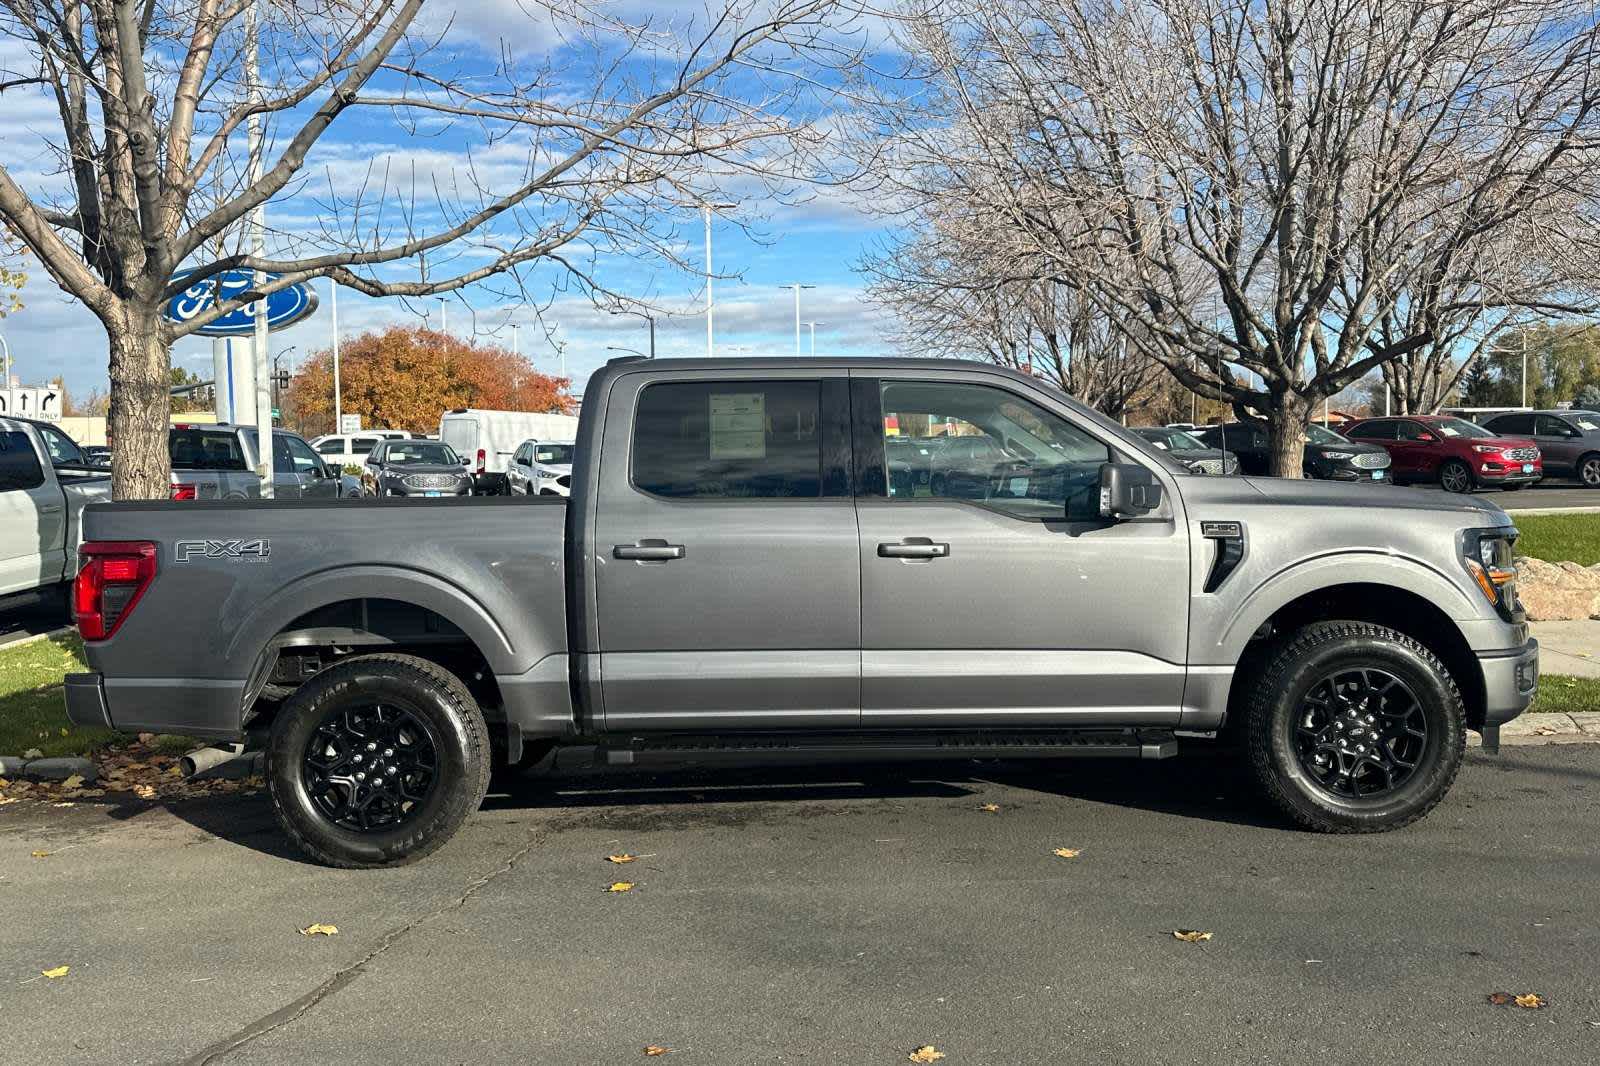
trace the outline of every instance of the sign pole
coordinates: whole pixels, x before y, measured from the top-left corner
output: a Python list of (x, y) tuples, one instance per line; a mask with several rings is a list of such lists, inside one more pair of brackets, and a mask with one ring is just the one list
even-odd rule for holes
[(333, 399), (335, 411), (334, 433), (342, 432), (342, 404), (340, 370), (339, 330), (337, 312), (337, 280), (330, 278), (330, 306), (332, 333), (332, 363)]
[[(263, 499), (273, 499), (273, 448), (268, 345), (267, 300), (259, 295), (254, 304), (254, 328), (251, 352), (257, 449), (257, 472), (260, 479), (260, 494)], [(245, 54), (247, 94), (253, 106), (261, 102), (257, 0), (248, 0), (244, 14), (246, 42)], [(253, 188), (260, 180), (262, 173), (262, 122), (259, 114), (253, 109), (247, 121), (247, 140), (249, 159), (249, 182)], [(265, 256), (264, 207), (258, 204), (249, 214), (249, 245), (252, 256), (259, 259)], [(254, 272), (253, 285), (257, 290), (265, 283), (264, 274), (258, 269)]]

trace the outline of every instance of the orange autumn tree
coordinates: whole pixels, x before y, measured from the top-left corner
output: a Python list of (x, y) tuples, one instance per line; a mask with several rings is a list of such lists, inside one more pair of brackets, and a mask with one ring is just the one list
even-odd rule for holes
[[(360, 416), (364, 427), (437, 432), (441, 413), (452, 408), (469, 407), (537, 412), (570, 412), (574, 407), (569, 380), (537, 372), (528, 360), (498, 346), (473, 344), (443, 332), (422, 327), (392, 326), (340, 342), (341, 412)], [(315, 352), (293, 376), (285, 401), (286, 421), (309, 435), (334, 432), (331, 348)]]

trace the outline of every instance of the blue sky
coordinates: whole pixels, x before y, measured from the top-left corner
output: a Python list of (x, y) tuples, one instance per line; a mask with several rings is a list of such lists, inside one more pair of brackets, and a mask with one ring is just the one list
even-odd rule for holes
[[(802, 318), (815, 321), (818, 354), (868, 354), (885, 350), (886, 319), (861, 299), (862, 280), (852, 268), (859, 255), (882, 231), (843, 191), (820, 187), (778, 200), (734, 192), (721, 195), (740, 204), (714, 224), (714, 248), (716, 280), (718, 354), (788, 354), (794, 346), (793, 281), (817, 286), (802, 293)], [(451, 296), (445, 314), (450, 332), (511, 342), (509, 323), (520, 322), (521, 349), (541, 371), (555, 372), (560, 364), (546, 329), (565, 341), (568, 368), (580, 392), (586, 375), (612, 355), (607, 345), (645, 349), (649, 337), (643, 319), (597, 311), (586, 296), (559, 285), (553, 272), (538, 271), (528, 287), (532, 303), (550, 304), (537, 310), (480, 288)], [(34, 263), (22, 310), (0, 322), (13, 354), (13, 375), (28, 385), (62, 377), (75, 396), (106, 387), (106, 337), (95, 318), (63, 295)], [(701, 219), (692, 211), (671, 222), (690, 272), (646, 258), (605, 255), (597, 272), (601, 283), (651, 301), (663, 310), (657, 325), (658, 355), (700, 355), (705, 351)], [(341, 117), (320, 145), (306, 172), (330, 173), (378, 155), (437, 174), (459, 167), (465, 142), (446, 129), (410, 139), (388, 122), (367, 121), (358, 112)], [(60, 137), (49, 99), (12, 90), (0, 110), (0, 161), (32, 192), (55, 186), (46, 140)], [(446, 40), (466, 71), (487, 62), (510, 18), (527, 19), (514, 0), (461, 0)], [(440, 301), (375, 300), (341, 289), (339, 301), (340, 332), (345, 337), (388, 322), (440, 322)], [(317, 281), (321, 307), (314, 316), (272, 336), (274, 353), (292, 348), (291, 363), (331, 341), (327, 280)], [(269, 208), (269, 220), (308, 233), (318, 207), (306, 194)], [(173, 363), (209, 376), (210, 339), (191, 336), (176, 343)], [(652, 13), (695, 18), (700, 4), (648, 4)], [(16, 69), (25, 61), (14, 42), (0, 42), (0, 69)], [(539, 33), (522, 37), (537, 49)]]

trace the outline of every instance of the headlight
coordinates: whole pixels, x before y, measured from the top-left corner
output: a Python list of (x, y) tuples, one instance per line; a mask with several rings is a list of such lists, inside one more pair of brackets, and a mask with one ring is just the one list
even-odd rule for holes
[(1492, 454), (1501, 452), (1504, 447), (1498, 446), (1478, 444), (1473, 444), (1473, 450), (1480, 453)]
[(1323, 457), (1330, 460), (1348, 460), (1354, 457), (1354, 453), (1342, 451), (1328, 451), (1322, 453)]
[(1516, 573), (1513, 551), (1518, 531), (1509, 527), (1464, 530), (1462, 536), (1462, 556), (1465, 567), (1484, 596), (1504, 618), (1511, 621), (1519, 610), (1515, 588)]

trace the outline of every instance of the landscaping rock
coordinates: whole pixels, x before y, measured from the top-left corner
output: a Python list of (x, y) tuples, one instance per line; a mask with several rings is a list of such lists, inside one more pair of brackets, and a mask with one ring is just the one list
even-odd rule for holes
[(0, 777), (21, 777), (24, 768), (30, 760), (19, 756), (0, 755)]
[(62, 757), (29, 760), (25, 770), (26, 775), (32, 778), (46, 780), (66, 780), (77, 775), (85, 782), (94, 781), (97, 775), (97, 770), (94, 762), (86, 758), (76, 757)]
[(1600, 565), (1586, 567), (1570, 562), (1552, 563), (1530, 557), (1519, 559), (1518, 595), (1531, 621), (1570, 620), (1600, 618)]

